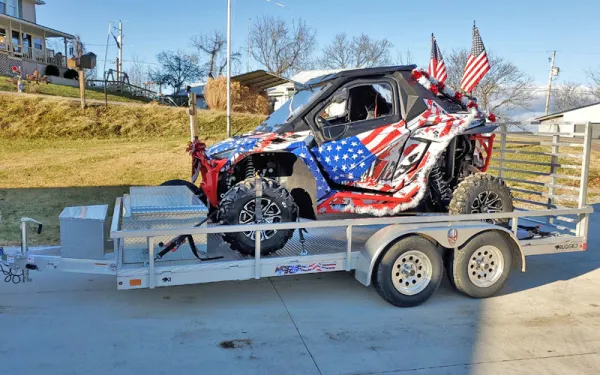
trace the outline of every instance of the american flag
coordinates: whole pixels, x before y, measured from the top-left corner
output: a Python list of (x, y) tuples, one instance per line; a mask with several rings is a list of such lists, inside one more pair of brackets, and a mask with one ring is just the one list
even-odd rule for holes
[(473, 30), (472, 48), (468, 58), (463, 77), (460, 85), (462, 90), (466, 92), (472, 92), (477, 85), (490, 69), (489, 61), (485, 49), (484, 45), (480, 36), (478, 28), (474, 25)]
[(448, 77), (447, 70), (440, 50), (434, 35), (432, 33), (431, 54), (429, 69), (429, 75), (434, 78), (441, 82), (445, 82)]

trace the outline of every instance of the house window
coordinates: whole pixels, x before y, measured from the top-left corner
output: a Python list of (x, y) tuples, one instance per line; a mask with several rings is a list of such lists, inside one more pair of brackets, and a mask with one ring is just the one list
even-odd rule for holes
[(6, 33), (6, 29), (4, 28), (0, 28), (0, 49), (5, 49), (7, 48)]
[(17, 31), (12, 30), (12, 39), (13, 51), (17, 53), (21, 53), (22, 51), (21, 43), (20, 38), (20, 33)]
[(36, 37), (33, 40), (33, 46), (35, 49), (42, 50), (43, 48), (42, 38)]
[(19, 9), (18, 4), (19, 6), (18, 0), (0, 0), (5, 2), (5, 14), (18, 18), (19, 16)]

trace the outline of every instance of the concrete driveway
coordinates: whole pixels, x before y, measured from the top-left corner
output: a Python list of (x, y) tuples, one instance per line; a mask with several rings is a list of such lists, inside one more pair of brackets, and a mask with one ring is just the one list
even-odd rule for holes
[(232, 282), (160, 289), (116, 292), (114, 278), (71, 274), (37, 273), (33, 284), (19, 285), (0, 283), (0, 369), (5, 374), (322, 374), (600, 374), (600, 217), (594, 214), (590, 228), (591, 238), (585, 253), (533, 257), (528, 259), (528, 271), (523, 274), (514, 271), (501, 295), (485, 300), (474, 300), (455, 294), (446, 280), (432, 299), (424, 305), (409, 309), (396, 308), (384, 302), (372, 288), (364, 288), (348, 273), (277, 278), (255, 281)]

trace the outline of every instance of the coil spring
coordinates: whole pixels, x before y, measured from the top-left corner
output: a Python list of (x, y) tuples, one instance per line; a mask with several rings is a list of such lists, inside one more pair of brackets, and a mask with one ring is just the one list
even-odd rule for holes
[(253, 178), (255, 175), (255, 170), (253, 162), (252, 157), (249, 157), (246, 162), (245, 167), (245, 179)]
[(432, 188), (437, 196), (437, 202), (447, 202), (451, 200), (452, 196), (452, 192), (450, 188), (448, 183), (444, 179), (444, 175), (440, 167), (436, 166), (430, 173), (429, 178)]

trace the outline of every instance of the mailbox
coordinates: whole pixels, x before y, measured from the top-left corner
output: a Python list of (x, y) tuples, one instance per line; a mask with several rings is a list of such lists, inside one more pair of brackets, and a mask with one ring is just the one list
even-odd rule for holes
[(79, 62), (79, 67), (85, 69), (94, 69), (96, 66), (96, 54), (90, 52), (85, 54), (84, 54), (80, 57)]

